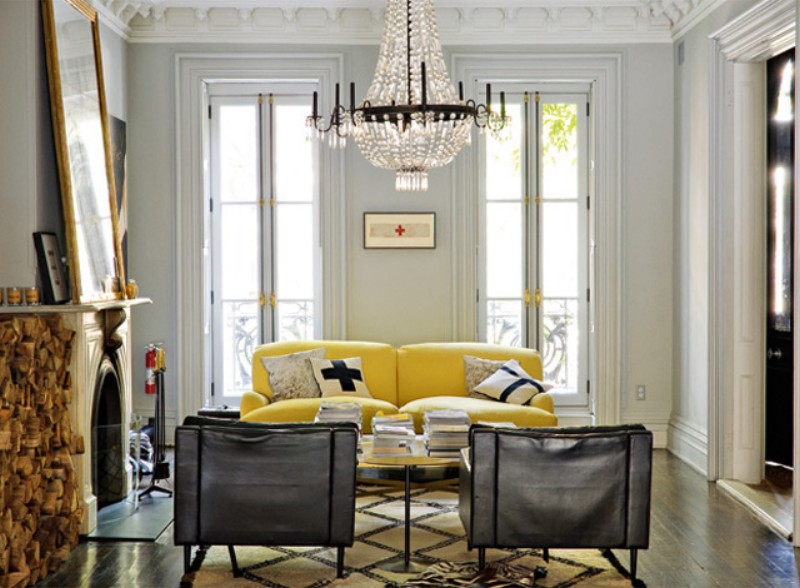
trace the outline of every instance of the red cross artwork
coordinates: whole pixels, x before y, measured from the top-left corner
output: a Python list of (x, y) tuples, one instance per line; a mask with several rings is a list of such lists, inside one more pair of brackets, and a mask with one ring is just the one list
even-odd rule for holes
[(396, 232), (399, 237), (402, 237), (404, 232), (406, 232), (406, 230), (401, 224), (397, 224), (399, 225), (394, 229), (395, 234)]

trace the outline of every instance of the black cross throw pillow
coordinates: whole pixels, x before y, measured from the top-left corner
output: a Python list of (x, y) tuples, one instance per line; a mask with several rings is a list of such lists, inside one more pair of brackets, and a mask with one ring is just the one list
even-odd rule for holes
[(364, 380), (360, 357), (340, 359), (310, 359), (315, 378), (324, 397), (337, 396), (372, 397)]

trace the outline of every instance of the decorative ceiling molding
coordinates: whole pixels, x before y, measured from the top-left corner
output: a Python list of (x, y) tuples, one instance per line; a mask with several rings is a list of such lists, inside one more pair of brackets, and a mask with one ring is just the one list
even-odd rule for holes
[[(382, 33), (384, 3), (380, 0), (91, 0), (110, 26), (131, 42), (201, 42), (287, 44), (378, 44)], [(682, 34), (698, 19), (726, 0), (436, 0), (437, 17), (441, 39), (447, 44), (520, 44), (657, 43), (672, 42), (677, 30)]]

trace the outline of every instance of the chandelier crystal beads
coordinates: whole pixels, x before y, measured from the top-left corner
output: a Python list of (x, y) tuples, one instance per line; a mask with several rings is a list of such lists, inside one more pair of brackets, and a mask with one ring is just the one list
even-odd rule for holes
[(426, 191), (428, 187), (428, 169), (447, 166), (470, 140), (472, 124), (499, 135), (507, 124), (504, 93), (501, 92), (501, 106), (499, 114), (491, 107), (491, 85), (486, 86), (486, 104), (477, 104), (472, 100), (464, 100), (462, 83), (457, 94), (447, 72), (437, 31), (434, 6), (431, 0), (387, 0), (384, 28), (376, 70), (371, 85), (363, 102), (356, 107), (354, 83), (350, 83), (350, 109), (345, 108), (340, 102), (339, 85), (335, 86), (335, 105), (328, 121), (318, 114), (317, 93), (313, 95), (313, 112), (306, 120), (310, 136), (319, 138), (328, 133), (330, 147), (346, 147), (346, 137), (352, 137), (367, 160), (377, 167), (396, 170), (396, 189), (402, 191)]

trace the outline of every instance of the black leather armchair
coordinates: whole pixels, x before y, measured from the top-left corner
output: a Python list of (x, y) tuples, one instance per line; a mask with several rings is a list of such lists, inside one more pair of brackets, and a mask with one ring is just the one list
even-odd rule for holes
[(352, 423), (320, 424), (278, 424), (244, 423), (222, 419), (190, 417), (176, 430), (174, 528), (174, 544), (184, 546), (184, 568), (189, 572), (191, 545), (228, 545), (234, 575), (240, 575), (233, 545), (320, 545), (337, 547), (337, 577), (343, 573), (344, 547), (353, 545), (358, 428)]
[(647, 549), (649, 542), (652, 449), (652, 434), (640, 425), (610, 427), (503, 429), (475, 425), (471, 428), (469, 450), (462, 453), (459, 495), (459, 514), (467, 534), (468, 545), (479, 549), (479, 567), (484, 568), (486, 547), (524, 547), (544, 549), (545, 561), (549, 558), (549, 548), (628, 548), (631, 553), (631, 581), (636, 579), (637, 549)]

